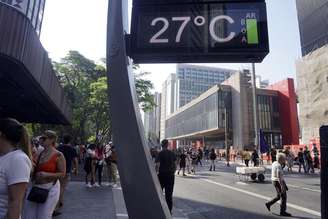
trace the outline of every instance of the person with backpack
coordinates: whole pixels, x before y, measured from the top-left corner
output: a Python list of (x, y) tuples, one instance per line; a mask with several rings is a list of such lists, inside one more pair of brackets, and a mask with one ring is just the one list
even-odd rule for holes
[(74, 168), (74, 174), (77, 175), (78, 173), (78, 155), (75, 149), (71, 143), (71, 136), (67, 134), (66, 133), (63, 137), (63, 144), (57, 148), (64, 156), (66, 161), (66, 174), (64, 178), (60, 179), (60, 196), (59, 201), (57, 205), (56, 211), (54, 212), (54, 216), (61, 214), (61, 213), (57, 211), (63, 206), (64, 197), (64, 193), (68, 184), (69, 183), (72, 171)]
[(215, 161), (217, 157), (216, 153), (214, 148), (212, 148), (210, 152), (209, 156), (211, 163), (209, 171), (213, 171), (211, 170), (215, 171)]

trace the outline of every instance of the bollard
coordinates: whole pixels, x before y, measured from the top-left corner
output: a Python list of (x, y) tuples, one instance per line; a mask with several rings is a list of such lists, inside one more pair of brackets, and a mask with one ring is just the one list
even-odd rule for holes
[(321, 155), (321, 217), (326, 219), (327, 217), (328, 219), (328, 126), (322, 126), (320, 129), (320, 135)]

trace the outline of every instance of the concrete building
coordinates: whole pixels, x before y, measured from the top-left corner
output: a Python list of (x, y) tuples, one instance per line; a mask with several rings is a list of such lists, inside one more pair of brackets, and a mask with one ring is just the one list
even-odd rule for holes
[(161, 94), (156, 92), (154, 95), (154, 101), (156, 105), (156, 106), (153, 110), (149, 112), (145, 112), (144, 117), (144, 123), (145, 133), (150, 145), (159, 145), (160, 141), (160, 127), (161, 107)]
[(323, 125), (328, 125), (328, 78), (328, 24), (327, 20), (328, 14), (328, 0), (319, 0), (315, 1), (299, 0), (295, 3), (297, 3), (298, 16), (300, 31), (302, 50), (303, 57), (297, 61), (297, 90), (299, 105), (299, 118), (302, 142), (302, 143), (307, 144), (311, 141), (316, 141), (319, 137), (319, 128)]
[[(248, 71), (240, 72), (234, 74), (220, 85), (216, 85), (166, 118), (166, 138), (171, 140), (172, 146), (191, 145), (206, 146), (208, 147), (225, 148), (225, 141), (227, 136), (228, 146), (232, 146), (237, 150), (250, 149), (254, 148), (254, 141), (255, 137), (252, 92), (250, 81), (250, 75)], [(297, 121), (290, 124), (285, 121), (293, 121), (294, 109), (296, 109), (296, 97), (292, 79), (289, 79), (273, 85), (271, 89), (257, 89), (257, 105), (259, 130), (261, 129), (264, 135), (266, 142), (271, 146), (281, 147), (286, 144), (298, 144), (298, 140), (289, 136), (288, 127), (293, 131), (298, 131)]]
[(0, 50), (0, 117), (11, 117), (15, 118), (21, 122), (32, 123), (32, 122), (39, 123), (69, 124), (71, 117), (71, 111), (70, 107), (67, 103), (66, 98), (53, 69), (51, 62), (46, 51), (43, 47), (40, 41), (39, 36), (41, 29), (45, 4), (45, 0), (32, 1), (2, 0), (0, 3), (0, 10), (1, 18), (0, 27), (1, 31)]

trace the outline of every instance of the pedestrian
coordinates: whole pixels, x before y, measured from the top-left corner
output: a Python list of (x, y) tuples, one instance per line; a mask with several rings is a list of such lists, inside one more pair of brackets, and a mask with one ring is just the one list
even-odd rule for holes
[(298, 154), (297, 158), (298, 158), (299, 169), (299, 173), (301, 173), (302, 166), (303, 166), (304, 172), (305, 173), (307, 172), (305, 164), (303, 149), (304, 148), (300, 148)]
[(24, 197), (30, 178), (32, 166), (32, 155), (29, 137), (27, 131), (23, 125), (16, 120), (10, 118), (0, 119), (0, 218), (20, 219)]
[(206, 161), (207, 163), (209, 161), (209, 157), (210, 151), (208, 148), (206, 148), (204, 153)]
[(176, 157), (174, 153), (172, 151), (168, 150), (168, 140), (165, 139), (161, 142), (162, 146), (162, 150), (159, 154), (156, 161), (156, 169), (158, 173), (158, 177), (161, 185), (162, 191), (164, 188), (165, 194), (165, 196), (168, 207), (172, 215), (173, 202), (172, 198), (173, 194), (176, 166)]
[(251, 159), (254, 165), (254, 167), (260, 166), (259, 165), (259, 157), (258, 153), (256, 149), (255, 148), (252, 154)]
[(191, 174), (191, 151), (189, 149), (185, 149), (187, 150), (186, 157), (186, 167), (188, 174)]
[(71, 177), (72, 169), (75, 175), (79, 174), (78, 173), (78, 155), (75, 149), (71, 144), (71, 140), (72, 140), (71, 136), (67, 134), (66, 133), (63, 137), (63, 143), (62, 145), (58, 147), (58, 152), (59, 151), (64, 155), (66, 162), (66, 173), (65, 177), (64, 177), (59, 180), (60, 182), (60, 194), (59, 201), (57, 205), (56, 211), (54, 212), (54, 216), (56, 216), (60, 214), (59, 209), (63, 207), (64, 201), (64, 193), (67, 187)]
[(196, 165), (200, 164), (202, 166), (203, 152), (203, 151), (200, 147), (198, 150), (197, 157), (197, 161)]
[(113, 146), (112, 144), (111, 148), (110, 157), (109, 155), (110, 170), (111, 180), (111, 184), (114, 188), (117, 187), (117, 160), (118, 162), (117, 152), (114, 144)]
[(185, 172), (186, 164), (186, 157), (187, 159), (186, 153), (187, 152), (183, 151), (180, 156), (179, 165), (179, 167), (178, 176), (182, 168), (183, 176), (186, 176)]
[(245, 149), (244, 155), (244, 159), (246, 167), (249, 167), (249, 162), (251, 158), (251, 156), (248, 150), (249, 149)]
[[(86, 186), (90, 188), (90, 187), (94, 186), (95, 182), (95, 164), (94, 160), (96, 159), (96, 153), (95, 151), (96, 145), (92, 144), (91, 143), (88, 147), (87, 151), (86, 149), (86, 154), (84, 166), (84, 171), (85, 169), (86, 174), (85, 178)], [(90, 179), (90, 184), (89, 181), (89, 177)]]
[(313, 147), (312, 153), (313, 151), (314, 159), (314, 168), (316, 168), (320, 169), (319, 155), (319, 151), (317, 147), (316, 146), (315, 144)]
[(285, 152), (287, 161), (287, 168), (288, 172), (292, 172), (292, 170), (294, 162), (294, 158), (293, 154), (288, 147)]
[(309, 173), (311, 169), (311, 173), (314, 173), (315, 172), (313, 163), (313, 159), (311, 155), (311, 152), (306, 148), (305, 152), (304, 153), (306, 162), (307, 172), (308, 173)]
[(197, 151), (192, 151), (191, 154), (190, 159), (191, 157), (191, 172), (194, 174), (196, 174), (196, 170), (197, 164), (198, 156), (196, 152)]
[(209, 156), (211, 163), (209, 171), (213, 171), (211, 170), (215, 171), (215, 161), (217, 157), (216, 153), (214, 148), (212, 148), (210, 152)]
[(22, 219), (51, 219), (54, 211), (59, 200), (60, 192), (60, 184), (59, 180), (65, 177), (66, 173), (66, 163), (64, 155), (60, 151), (56, 150), (57, 134), (53, 131), (48, 130), (44, 133), (43, 137), (44, 143), (44, 149), (38, 156), (34, 169), (32, 176), (32, 187), (28, 190), (22, 216)]
[(99, 187), (102, 185), (102, 178), (104, 162), (104, 149), (103, 145), (99, 144), (98, 144), (95, 151), (96, 158), (95, 163), (95, 173), (97, 173), (98, 181), (99, 182), (94, 184), (96, 185), (94, 186)]
[(277, 194), (277, 196), (270, 201), (265, 204), (268, 210), (271, 211), (271, 206), (280, 200), (281, 200), (280, 213), (281, 216), (292, 216), (290, 213), (286, 212), (287, 206), (287, 194), (288, 188), (284, 179), (283, 174), (283, 170), (282, 166), (286, 163), (286, 158), (285, 154), (281, 153), (277, 153), (277, 161), (275, 161), (272, 165), (272, 182), (274, 187), (275, 187)]
[(276, 160), (276, 157), (277, 153), (276, 149), (273, 147), (271, 150), (271, 158), (273, 164)]

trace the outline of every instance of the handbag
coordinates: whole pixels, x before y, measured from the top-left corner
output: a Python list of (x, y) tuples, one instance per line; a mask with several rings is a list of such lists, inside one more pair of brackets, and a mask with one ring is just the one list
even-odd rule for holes
[[(28, 195), (27, 200), (40, 204), (41, 204), (45, 203), (48, 197), (49, 193), (49, 189), (40, 188), (35, 186), (33, 186), (30, 191)], [(41, 152), (38, 158), (35, 168), (39, 165), (40, 159), (43, 152)], [(36, 175), (36, 171), (34, 171), (33, 176), (34, 179)], [(54, 185), (56, 182), (53, 183), (53, 184)]]

